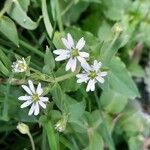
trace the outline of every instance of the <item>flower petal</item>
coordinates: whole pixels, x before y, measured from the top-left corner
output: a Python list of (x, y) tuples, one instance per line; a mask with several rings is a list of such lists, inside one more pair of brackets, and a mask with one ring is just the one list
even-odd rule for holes
[(89, 79), (88, 75), (84, 73), (82, 74), (77, 74), (76, 77), (80, 79), (77, 79), (77, 83), (87, 82)]
[(86, 59), (80, 56), (77, 56), (77, 58), (81, 64), (82, 64), (86, 63)]
[(99, 74), (103, 77), (107, 75), (107, 72), (102, 72)]
[(79, 52), (79, 55), (82, 57), (88, 58), (89, 57), (89, 53), (85, 52)]
[(47, 97), (39, 97), (40, 101), (45, 102), (46, 102), (50, 99)]
[(68, 33), (67, 36), (68, 42), (70, 45), (70, 47), (73, 47), (74, 46), (74, 42), (72, 37), (70, 33)]
[(34, 92), (35, 94), (35, 89), (32, 81), (30, 80), (28, 80), (29, 87), (33, 94)]
[(30, 96), (20, 96), (18, 99), (23, 101), (30, 100), (33, 98)]
[(96, 78), (100, 83), (104, 83), (105, 80), (100, 76), (97, 76)]
[(37, 87), (36, 93), (40, 96), (43, 92), (43, 90), (41, 86), (41, 83), (39, 83)]
[(67, 71), (71, 68), (72, 73), (74, 70), (75, 72), (76, 66), (76, 58), (72, 59), (74, 58), (70, 58), (68, 62), (67, 61), (66, 70)]
[(69, 53), (71, 51), (62, 49), (56, 49), (58, 50), (54, 50), (53, 53), (57, 55), (64, 54), (65, 55)]
[(61, 54), (55, 58), (56, 61), (60, 61), (65, 60), (69, 58), (69, 54)]
[(38, 115), (39, 113), (39, 103), (37, 101), (35, 104), (34, 115)]
[(101, 67), (102, 63), (97, 61), (98, 60), (94, 60), (93, 66), (92, 66), (95, 71), (98, 71)]
[(30, 88), (25, 85), (20, 86), (30, 95), (32, 95), (33, 94), (31, 90), (29, 89)]
[(29, 100), (25, 102), (19, 107), (24, 108), (28, 106), (32, 103), (32, 100)]
[(85, 43), (85, 41), (83, 37), (78, 41), (78, 42), (76, 46), (76, 49), (80, 50), (84, 47)]
[(41, 101), (39, 101), (40, 106), (45, 109), (46, 107), (45, 103), (44, 103)]
[(65, 45), (67, 49), (71, 49), (71, 45), (70, 45), (69, 41), (68, 41), (64, 38), (62, 38), (62, 41), (64, 45)]
[(76, 70), (77, 60), (75, 57), (72, 62), (71, 69), (72, 73), (73, 72)]
[(33, 103), (29, 111), (28, 115), (32, 115), (35, 109), (35, 103)]
[(89, 80), (86, 90), (87, 92), (91, 90), (92, 91), (96, 90), (95, 89), (95, 80), (93, 79), (94, 80)]

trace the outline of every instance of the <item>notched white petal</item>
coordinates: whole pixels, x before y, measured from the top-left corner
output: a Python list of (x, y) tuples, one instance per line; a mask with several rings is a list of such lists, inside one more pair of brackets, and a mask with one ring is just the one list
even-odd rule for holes
[(41, 83), (39, 83), (37, 87), (36, 93), (40, 96), (43, 92), (43, 90), (41, 86)]
[(65, 60), (69, 58), (69, 55), (67, 54), (61, 54), (55, 58), (56, 61), (60, 61)]
[(40, 106), (45, 109), (46, 107), (45, 103), (44, 103), (41, 101), (39, 101)]
[(29, 101), (29, 100), (25, 102), (19, 107), (24, 108), (28, 106), (33, 102), (31, 101)]
[(73, 47), (74, 46), (74, 42), (72, 37), (70, 33), (68, 33), (67, 36), (68, 42), (70, 45), (70, 47)]
[(71, 70), (73, 73), (76, 69), (77, 62), (76, 58), (74, 58), (71, 65)]
[(92, 91), (96, 90), (95, 89), (95, 80), (93, 79), (94, 80), (89, 80), (86, 90), (87, 92), (91, 90)]
[(35, 104), (34, 115), (38, 115), (39, 113), (39, 105), (37, 101)]
[(83, 37), (78, 41), (78, 42), (76, 46), (77, 49), (80, 50), (84, 47), (85, 43), (85, 41)]
[(59, 49), (55, 50), (52, 52), (57, 55), (64, 54), (66, 55), (67, 54), (70, 52), (69, 50)]
[(82, 57), (88, 58), (89, 57), (89, 53), (85, 52), (79, 52), (79, 55)]
[(28, 80), (29, 87), (33, 94), (34, 92), (35, 94), (35, 89), (32, 81), (30, 80)]
[(39, 97), (40, 101), (46, 102), (50, 99), (48, 97)]
[(107, 75), (109, 73), (105, 72), (101, 72), (101, 76), (103, 77)]
[(30, 96), (20, 96), (18, 99), (22, 101), (31, 100), (33, 98)]
[(100, 76), (97, 76), (96, 78), (100, 83), (104, 83), (105, 80)]
[(28, 115), (32, 115), (35, 109), (35, 104), (33, 103), (29, 111)]
[(64, 45), (65, 45), (67, 49), (71, 49), (70, 43), (64, 38), (62, 38), (62, 41)]
[(67, 72), (70, 68), (73, 72), (75, 68), (76, 70), (76, 58), (72, 59), (74, 58), (70, 58), (66, 65), (66, 70)]
[(31, 90), (29, 89), (30, 88), (25, 85), (20, 86), (30, 95), (32, 95), (33, 94)]

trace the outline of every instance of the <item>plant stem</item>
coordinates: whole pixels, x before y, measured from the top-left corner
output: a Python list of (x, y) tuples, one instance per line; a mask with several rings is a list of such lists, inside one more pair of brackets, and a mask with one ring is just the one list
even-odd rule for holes
[(97, 102), (100, 113), (100, 115), (102, 119), (102, 123), (101, 124), (103, 128), (105, 133), (105, 137), (104, 137), (110, 149), (111, 150), (115, 150), (114, 142), (113, 141), (111, 136), (107, 127), (107, 124), (103, 115), (101, 103), (100, 104), (99, 99), (97, 95), (96, 91), (94, 91), (94, 94), (96, 101)]
[(35, 150), (35, 146), (32, 136), (30, 132), (27, 133), (27, 134), (30, 140), (32, 148), (32, 150)]
[(67, 13), (68, 10), (73, 6), (74, 2), (74, 0), (72, 0), (61, 13), (61, 17), (62, 16)]

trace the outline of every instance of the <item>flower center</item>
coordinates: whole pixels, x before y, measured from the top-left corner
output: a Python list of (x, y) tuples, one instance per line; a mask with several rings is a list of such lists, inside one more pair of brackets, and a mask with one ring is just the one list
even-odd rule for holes
[(37, 94), (33, 94), (32, 96), (32, 100), (35, 101), (39, 101), (39, 95)]
[(22, 62), (23, 63), (18, 63), (18, 67), (21, 71), (22, 69), (25, 70), (26, 69), (26, 65)]
[(79, 55), (79, 53), (77, 49), (72, 49), (71, 54), (73, 58)]
[(91, 71), (89, 75), (87, 76), (90, 77), (92, 79), (93, 79), (97, 76), (96, 71)]

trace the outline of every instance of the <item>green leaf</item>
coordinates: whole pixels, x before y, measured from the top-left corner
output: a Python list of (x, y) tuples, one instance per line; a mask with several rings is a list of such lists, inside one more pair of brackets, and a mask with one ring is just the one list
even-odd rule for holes
[(42, 4), (42, 11), (44, 22), (45, 27), (48, 34), (51, 39), (53, 31), (52, 25), (49, 18), (47, 7), (46, 0), (41, 0)]
[[(77, 20), (83, 12), (87, 9), (88, 5), (88, 3), (83, 1), (79, 1), (79, 2), (73, 5), (72, 6), (66, 13), (65, 11), (65, 15), (63, 15), (62, 19), (63, 19), (63, 23), (66, 25), (68, 25), (68, 24), (76, 22)], [(63, 10), (62, 13), (62, 14), (64, 14)]]
[(9, 75), (9, 71), (8, 70), (0, 60), (0, 72), (1, 72), (6, 76), (8, 77)]
[(85, 102), (86, 101), (81, 101), (83, 102), (73, 104), (71, 105), (66, 106), (67, 108), (67, 109), (69, 116), (69, 120), (67, 121), (72, 122), (73, 122), (79, 119), (83, 114), (85, 110), (85, 105), (86, 107)]
[(11, 63), (10, 59), (6, 56), (2, 49), (0, 47), (0, 59), (7, 68), (10, 69)]
[(104, 150), (104, 144), (103, 140), (101, 136), (98, 132), (94, 131), (93, 130), (93, 134), (92, 132), (90, 137), (89, 141), (90, 140), (88, 148), (85, 149), (87, 150)]
[(100, 59), (103, 64), (107, 66), (107, 64), (108, 66), (110, 62), (113, 57), (121, 47), (122, 47), (126, 44), (128, 40), (128, 36), (124, 33), (121, 33), (121, 31), (119, 32), (118, 33), (117, 28), (122, 28), (120, 24), (115, 24), (112, 29), (112, 31), (109, 35), (106, 41), (104, 41), (103, 45), (100, 52)]
[(123, 110), (127, 104), (128, 101), (126, 97), (121, 94), (117, 93), (116, 92), (112, 90), (107, 90), (109, 91), (103, 91), (103, 92), (100, 99), (102, 105), (105, 110), (109, 113), (111, 113), (116, 114), (122, 112), (120, 111), (124, 111)]
[(143, 68), (139, 65), (135, 63), (131, 63), (128, 67), (128, 69), (130, 72), (132, 76), (139, 77), (145, 77), (145, 73)]
[(15, 25), (13, 21), (9, 18), (5, 16), (3, 16), (0, 20), (0, 32), (2, 33), (11, 41), (16, 45), (18, 46), (19, 44), (19, 40), (17, 30)]
[(13, 3), (11, 7), (7, 12), (9, 16), (13, 19), (21, 26), (26, 29), (33, 30), (37, 28), (40, 20), (42, 18), (38, 18), (40, 19), (36, 22), (32, 21), (27, 15), (26, 13), (22, 8), (17, 0), (16, 0), (14, 1), (13, 2)]
[(65, 93), (66, 92), (77, 91), (80, 86), (81, 85), (76, 82), (76, 78), (74, 77), (75, 78), (70, 78), (66, 80), (61, 83), (62, 89)]
[(101, 0), (83, 0), (83, 1), (92, 3), (96, 3), (100, 4), (101, 2)]
[(111, 20), (113, 20), (117, 21), (122, 19), (122, 17), (124, 14), (125, 9), (127, 9), (130, 5), (130, 0), (121, 0), (123, 1), (115, 0), (103, 0), (103, 6), (104, 4), (103, 9), (103, 11), (106, 17), (107, 17)]
[(44, 58), (44, 64), (45, 64), (43, 68), (43, 73), (45, 73), (51, 75), (53, 72), (54, 67), (55, 69), (55, 61), (53, 55), (51, 51), (47, 46), (46, 48), (46, 52)]
[(140, 95), (136, 85), (135, 84), (131, 77), (131, 76), (126, 68), (125, 64), (121, 61), (119, 57), (114, 57), (111, 61), (109, 67), (110, 70), (108, 76), (108, 83), (110, 87), (110, 89), (114, 90), (115, 92), (119, 93), (128, 98), (130, 98), (134, 99), (135, 97), (139, 97)]
[(54, 102), (60, 110), (62, 110), (63, 104), (64, 95), (63, 94), (60, 86), (57, 82), (52, 88), (50, 92), (51, 92), (52, 96)]
[(54, 130), (53, 124), (52, 123), (49, 119), (44, 116), (40, 117), (40, 122), (42, 125), (44, 129), (42, 130), (46, 130), (46, 133), (47, 135), (50, 148), (50, 149), (55, 150), (59, 150), (59, 145), (57, 136)]
[(18, 0), (19, 3), (23, 10), (26, 12), (28, 11), (28, 8), (30, 4), (30, 0)]
[(139, 136), (141, 135), (138, 136), (129, 138), (128, 142), (129, 150), (142, 150), (143, 148), (143, 139), (142, 141), (143, 135)]
[(143, 125), (142, 118), (139, 114), (135, 109), (134, 107), (133, 109), (133, 105), (131, 108), (126, 110), (126, 113), (125, 111), (122, 117), (121, 117), (118, 123), (118, 124), (120, 127), (124, 132), (127, 137), (132, 137), (139, 134), (141, 132), (141, 128)]

